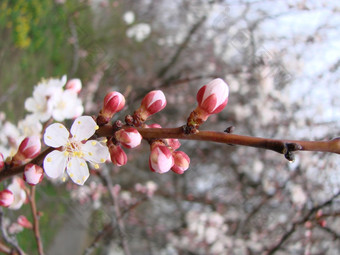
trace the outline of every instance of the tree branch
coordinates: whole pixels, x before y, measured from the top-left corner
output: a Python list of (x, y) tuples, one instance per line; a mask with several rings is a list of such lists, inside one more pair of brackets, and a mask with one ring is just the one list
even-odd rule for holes
[[(224, 132), (208, 131), (200, 131), (195, 134), (185, 134), (183, 125), (182, 127), (172, 128), (136, 128), (145, 140), (160, 139), (173, 138), (187, 140), (207, 141), (227, 144), (232, 145), (239, 145), (271, 150), (284, 155), (288, 160), (292, 160), (293, 158), (292, 152), (297, 151), (310, 151), (327, 152), (340, 154), (340, 137), (327, 141), (316, 141), (284, 140), (238, 135)], [(12, 176), (23, 173), (25, 165), (2, 170), (0, 173), (0, 181)], [(97, 137), (109, 137), (113, 136), (115, 131), (112, 125), (106, 125), (99, 128), (96, 132)], [(48, 153), (56, 148), (48, 148), (35, 158), (29, 162), (34, 164), (41, 165), (44, 158)], [(127, 128), (130, 126), (125, 126), (122, 128)]]

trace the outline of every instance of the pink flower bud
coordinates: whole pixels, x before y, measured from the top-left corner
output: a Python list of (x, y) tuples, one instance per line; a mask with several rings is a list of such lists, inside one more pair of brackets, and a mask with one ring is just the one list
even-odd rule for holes
[(125, 105), (125, 99), (123, 95), (120, 93), (115, 91), (107, 94), (104, 99), (104, 105), (102, 111), (102, 112), (105, 116), (109, 116), (111, 117), (116, 113), (122, 110)]
[(25, 166), (23, 178), (28, 184), (33, 186), (41, 182), (43, 178), (43, 174), (44, 172), (42, 168), (40, 166), (33, 164), (30, 163)]
[(33, 228), (32, 224), (24, 215), (20, 215), (17, 220), (17, 223), (23, 227), (28, 229), (32, 229)]
[(178, 139), (166, 139), (166, 140), (168, 144), (171, 148), (173, 150), (177, 150), (181, 145), (181, 144)]
[(72, 79), (67, 82), (65, 87), (67, 91), (68, 90), (73, 91), (78, 94), (81, 90), (82, 88), (82, 84), (80, 79)]
[(31, 137), (26, 137), (21, 143), (19, 147), (18, 151), (14, 157), (14, 161), (22, 161), (26, 159), (31, 159), (39, 155), (39, 154), (41, 150), (41, 144), (39, 136), (29, 136)]
[(228, 101), (229, 92), (229, 88), (228, 86), (222, 79), (218, 78), (213, 80), (199, 90), (197, 94), (197, 101), (200, 109), (204, 111), (205, 113), (210, 115), (213, 114), (218, 113), (223, 110), (223, 109), (226, 105)]
[(159, 173), (164, 173), (169, 171), (174, 164), (174, 160), (171, 152), (165, 145), (161, 145), (157, 144), (158, 145), (154, 145), (150, 146), (152, 147), (149, 159), (149, 166), (151, 170), (151, 171)]
[(6, 189), (1, 191), (0, 192), (0, 206), (7, 207), (8, 207), (12, 204), (14, 200), (14, 196), (12, 192), (10, 190)]
[(116, 165), (119, 166), (125, 165), (127, 162), (127, 156), (126, 154), (121, 147), (113, 144), (112, 144), (108, 147), (109, 149), (111, 161)]
[(134, 128), (130, 127), (132, 128), (122, 129), (120, 130), (115, 133), (115, 136), (116, 140), (120, 142), (124, 147), (129, 148), (134, 148), (141, 144), (142, 137), (138, 131)]
[(5, 163), (5, 161), (2, 153), (0, 153), (0, 170), (4, 167)]
[(176, 151), (172, 153), (174, 160), (174, 166), (170, 169), (174, 172), (178, 174), (182, 174), (189, 168), (190, 160), (189, 156), (185, 153), (182, 151)]
[(151, 115), (156, 113), (164, 109), (167, 103), (166, 100), (164, 93), (160, 90), (156, 90), (149, 92), (143, 99), (140, 107), (136, 112), (136, 113), (141, 120), (144, 121)]

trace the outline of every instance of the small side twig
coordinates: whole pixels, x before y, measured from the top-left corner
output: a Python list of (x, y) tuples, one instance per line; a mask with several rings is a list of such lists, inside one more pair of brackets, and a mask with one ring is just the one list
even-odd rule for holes
[(40, 234), (39, 225), (39, 217), (36, 206), (35, 193), (35, 191), (36, 189), (34, 185), (33, 188), (32, 186), (28, 195), (31, 208), (32, 212), (33, 220), (33, 229), (37, 245), (39, 255), (44, 255), (43, 247), (41, 238)]
[[(119, 202), (118, 193), (114, 191), (113, 184), (111, 179), (107, 171), (103, 171), (103, 173), (101, 176), (105, 182), (108, 188), (109, 192), (113, 205), (114, 213), (117, 223), (119, 234), (121, 245), (124, 251), (124, 255), (131, 255), (126, 234), (124, 221), (122, 215), (119, 205)], [(113, 224), (112, 227), (114, 227)]]
[(266, 255), (271, 255), (273, 254), (280, 249), (284, 242), (289, 239), (289, 238), (296, 230), (298, 226), (303, 224), (310, 219), (312, 215), (320, 209), (329, 205), (339, 196), (340, 196), (340, 192), (338, 192), (329, 199), (323, 203), (314, 207), (311, 209), (309, 211), (303, 218), (297, 221), (295, 221), (280, 239), (276, 244), (267, 250)]

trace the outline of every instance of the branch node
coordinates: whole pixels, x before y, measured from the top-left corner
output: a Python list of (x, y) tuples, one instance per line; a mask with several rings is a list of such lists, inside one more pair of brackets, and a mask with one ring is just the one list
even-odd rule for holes
[(295, 158), (293, 152), (302, 149), (302, 146), (300, 144), (294, 143), (283, 143), (283, 148), (282, 153), (288, 161), (293, 162)]

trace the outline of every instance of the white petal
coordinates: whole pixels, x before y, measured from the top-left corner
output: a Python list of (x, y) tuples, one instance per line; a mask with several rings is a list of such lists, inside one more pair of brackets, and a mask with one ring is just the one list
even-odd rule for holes
[(73, 182), (79, 185), (83, 185), (86, 180), (87, 180), (89, 176), (89, 172), (87, 164), (86, 164), (85, 160), (79, 158), (73, 157), (67, 164), (67, 172)]
[(72, 125), (71, 129), (70, 131), (73, 137), (76, 141), (80, 141), (85, 140), (91, 137), (95, 132), (97, 125), (95, 121), (89, 116), (81, 116), (76, 119)]
[(58, 148), (58, 147), (66, 145), (68, 141), (69, 135), (69, 133), (65, 126), (59, 123), (54, 123), (47, 127), (44, 136), (44, 141), (46, 145), (54, 148)]
[(55, 178), (62, 177), (63, 174), (65, 169), (68, 157), (67, 157), (63, 151), (53, 150), (55, 151), (50, 152), (45, 158), (43, 163), (43, 167), (46, 174), (51, 178)]
[(109, 156), (109, 152), (107, 147), (103, 145), (99, 142), (94, 140), (89, 140), (83, 145), (81, 149), (84, 154), (84, 159), (92, 163), (103, 163), (107, 160)]
[(36, 104), (35, 100), (31, 97), (29, 99), (28, 97), (25, 101), (25, 109), (28, 111), (32, 112), (36, 111)]

